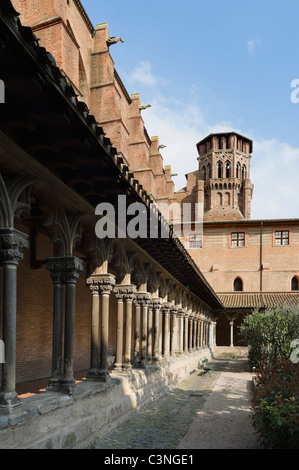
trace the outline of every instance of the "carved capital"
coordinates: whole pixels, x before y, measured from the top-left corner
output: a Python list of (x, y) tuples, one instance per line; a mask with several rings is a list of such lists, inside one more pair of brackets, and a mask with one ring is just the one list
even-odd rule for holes
[(156, 309), (161, 309), (163, 302), (161, 298), (153, 298), (152, 300), (153, 304), (153, 308)]
[(135, 296), (137, 289), (135, 285), (118, 285), (114, 287), (113, 292), (114, 292), (117, 299), (117, 300), (121, 301), (133, 301), (135, 298)]
[(144, 307), (146, 307), (150, 306), (151, 300), (151, 294), (149, 293), (143, 292), (145, 293), (139, 293), (137, 292), (135, 296), (135, 303), (140, 305)]
[(183, 308), (179, 308), (177, 312), (178, 319), (179, 318), (184, 318), (184, 317), (186, 313), (186, 312)]
[(23, 258), (23, 254), (22, 251), (29, 248), (28, 236), (27, 235), (12, 228), (5, 228), (0, 230), (0, 264), (13, 264), (17, 265)]
[(164, 314), (170, 314), (170, 310), (172, 306), (169, 302), (164, 302), (161, 309)]
[(115, 285), (115, 276), (111, 274), (96, 274), (91, 276), (85, 281), (91, 290), (97, 288), (100, 293), (103, 294), (110, 294), (113, 289)]
[(54, 258), (46, 259), (46, 269), (50, 270), (51, 277), (54, 283), (56, 282), (67, 283), (76, 283), (79, 277), (79, 273), (83, 270), (83, 261), (78, 258), (74, 257), (58, 257)]

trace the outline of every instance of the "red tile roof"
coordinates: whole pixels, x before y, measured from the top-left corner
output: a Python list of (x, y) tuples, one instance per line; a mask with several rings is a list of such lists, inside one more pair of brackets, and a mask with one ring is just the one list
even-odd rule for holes
[(265, 308), (281, 306), (286, 304), (291, 305), (299, 305), (299, 292), (289, 293), (246, 293), (228, 293), (218, 294), (218, 296), (225, 308), (239, 309)]

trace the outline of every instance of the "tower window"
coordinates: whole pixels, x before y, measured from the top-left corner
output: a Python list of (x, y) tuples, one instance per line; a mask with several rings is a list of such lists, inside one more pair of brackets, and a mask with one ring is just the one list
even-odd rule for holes
[(220, 161), (218, 164), (218, 178), (222, 178), (222, 164)]
[(229, 178), (230, 176), (230, 164), (231, 163), (227, 162), (226, 167), (226, 178)]
[(291, 282), (291, 290), (294, 291), (298, 291), (299, 289), (299, 282), (297, 277), (293, 277), (292, 281)]
[(276, 231), (275, 234), (275, 245), (278, 246), (289, 246), (289, 231)]
[(231, 234), (231, 246), (234, 247), (245, 247), (245, 233), (243, 232), (236, 232)]
[(242, 292), (243, 290), (243, 282), (239, 277), (235, 279), (234, 284), (234, 292)]

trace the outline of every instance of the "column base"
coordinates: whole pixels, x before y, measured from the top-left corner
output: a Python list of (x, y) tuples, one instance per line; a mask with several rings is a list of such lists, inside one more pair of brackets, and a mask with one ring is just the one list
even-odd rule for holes
[(123, 372), (127, 373), (131, 373), (132, 368), (132, 364), (130, 363), (126, 363), (128, 364), (124, 364), (123, 367)]
[(119, 363), (115, 363), (117, 364), (114, 364), (114, 367), (112, 372), (119, 373), (123, 372), (123, 364)]
[(49, 392), (60, 392), (61, 390), (61, 379), (50, 379), (48, 386), (46, 387), (46, 391)]
[(20, 412), (22, 408), (22, 403), (18, 396), (16, 392), (12, 393), (1, 393), (0, 396), (0, 416), (9, 416), (14, 414), (21, 413)]
[(61, 392), (70, 395), (72, 395), (74, 391), (75, 385), (75, 379), (62, 379), (61, 382)]
[(87, 375), (86, 378), (86, 379), (91, 381), (108, 382), (111, 380), (111, 377), (108, 370), (102, 370), (98, 369), (100, 370), (90, 370)]

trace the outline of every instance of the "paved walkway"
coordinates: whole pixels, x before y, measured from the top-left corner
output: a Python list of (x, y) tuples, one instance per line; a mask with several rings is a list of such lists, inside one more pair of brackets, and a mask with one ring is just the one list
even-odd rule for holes
[(215, 364), (215, 371), (210, 374), (205, 374), (198, 370), (160, 399), (140, 410), (134, 410), (128, 419), (123, 423), (111, 434), (101, 441), (95, 441), (94, 445), (96, 449), (237, 449), (259, 449), (258, 443), (250, 421), (250, 389), (252, 376), (249, 371), (247, 360), (216, 359)]

